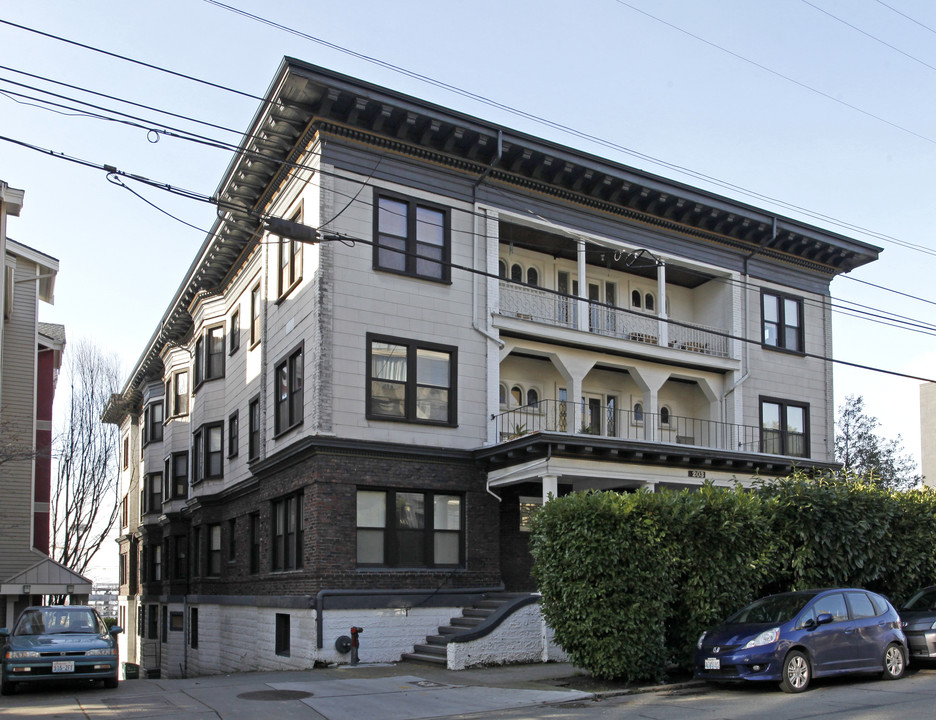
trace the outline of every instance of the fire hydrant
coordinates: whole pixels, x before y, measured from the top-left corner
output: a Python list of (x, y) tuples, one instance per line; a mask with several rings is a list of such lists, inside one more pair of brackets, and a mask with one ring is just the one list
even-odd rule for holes
[(350, 662), (353, 666), (359, 663), (359, 658), (358, 651), (360, 644), (359, 634), (363, 632), (363, 628), (354, 626), (350, 628), (351, 636), (351, 658)]

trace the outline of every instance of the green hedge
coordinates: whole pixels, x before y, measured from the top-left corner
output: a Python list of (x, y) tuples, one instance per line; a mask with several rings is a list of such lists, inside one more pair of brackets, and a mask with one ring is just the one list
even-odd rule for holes
[(669, 664), (689, 668), (698, 634), (756, 597), (771, 592), (826, 586), (858, 586), (880, 591), (898, 604), (920, 587), (936, 582), (936, 492), (930, 489), (899, 493), (856, 480), (815, 480), (798, 473), (790, 478), (757, 484), (753, 490), (717, 488), (708, 484), (694, 491), (619, 494), (600, 492), (577, 493), (550, 501), (534, 517), (531, 550), (545, 618), (574, 663), (602, 678), (621, 678), (630, 681), (662, 678)]

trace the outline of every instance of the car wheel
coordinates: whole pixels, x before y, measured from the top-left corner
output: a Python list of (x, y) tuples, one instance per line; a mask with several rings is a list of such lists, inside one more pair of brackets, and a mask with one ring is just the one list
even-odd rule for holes
[(784, 659), (782, 667), (782, 676), (780, 687), (784, 692), (795, 693), (805, 691), (810, 683), (811, 675), (811, 667), (808, 657), (800, 651), (791, 651)]
[(104, 687), (108, 689), (114, 689), (118, 687), (118, 678), (115, 674), (115, 676), (106, 678), (104, 680)]
[(897, 643), (892, 643), (885, 650), (883, 665), (884, 669), (882, 675), (883, 679), (890, 680), (896, 680), (902, 677), (906, 668), (906, 663), (903, 649)]
[(14, 682), (9, 681), (4, 677), (0, 682), (0, 695), (12, 695), (15, 691), (16, 686)]

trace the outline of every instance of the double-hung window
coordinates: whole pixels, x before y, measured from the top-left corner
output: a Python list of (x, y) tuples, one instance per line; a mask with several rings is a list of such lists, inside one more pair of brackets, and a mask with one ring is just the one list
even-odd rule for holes
[(762, 331), (763, 345), (800, 353), (804, 353), (803, 312), (803, 299), (763, 291), (762, 296)]
[(259, 397), (256, 397), (249, 402), (248, 409), (248, 419), (249, 423), (248, 434), (248, 459), (251, 460), (258, 458), (260, 453), (260, 406)]
[[(279, 265), (278, 286), (277, 296), (282, 299), (302, 278), (302, 244), (297, 240), (285, 237), (281, 237), (278, 244)], [(299, 214), (293, 217), (293, 222), (300, 223), (301, 219)]]
[(212, 524), (208, 526), (208, 552), (207, 575), (213, 577), (218, 577), (221, 573), (221, 551), (222, 547), (221, 528), (221, 524)]
[(455, 567), (463, 565), (463, 500), (461, 495), (414, 491), (383, 491), (358, 489), (357, 494), (357, 564), (363, 566), (415, 567)]
[(250, 308), (251, 312), (250, 319), (250, 337), (251, 349), (261, 341), (261, 287), (259, 283), (252, 288), (250, 298)]
[(164, 405), (162, 400), (150, 402), (146, 407), (144, 417), (144, 425), (143, 442), (145, 446), (151, 442), (159, 442), (163, 440)]
[(368, 418), (455, 426), (456, 422), (457, 349), (453, 347), (367, 334), (367, 404), (366, 413)]
[(760, 404), (761, 424), (761, 450), (765, 453), (801, 457), (809, 457), (809, 404), (798, 403), (770, 398), (761, 398)]
[(167, 501), (187, 498), (189, 474), (188, 469), (188, 452), (178, 452), (170, 455), (165, 461), (164, 499)]
[(303, 538), (303, 521), (302, 494), (298, 493), (272, 502), (272, 570), (294, 570), (303, 566), (302, 548)]
[(223, 476), (223, 465), (222, 461), (223, 445), (223, 423), (212, 423), (201, 426), (193, 435), (193, 471), (192, 480), (193, 484), (199, 482), (203, 479), (215, 479)]
[(165, 398), (168, 408), (168, 415), (171, 417), (188, 415), (188, 371), (180, 371), (174, 373), (170, 379), (166, 381), (166, 389)]
[(276, 365), (274, 370), (275, 434), (279, 434), (300, 424), (303, 418), (303, 348), (301, 344), (291, 352), (289, 356)]
[(441, 282), (448, 282), (450, 278), (450, 222), (448, 209), (406, 197), (382, 194), (378, 197), (375, 210), (374, 268)]
[(154, 472), (144, 476), (143, 492), (141, 493), (142, 505), (142, 511), (144, 514), (151, 513), (157, 513), (161, 511), (162, 503), (163, 481), (163, 473), (159, 472)]
[(239, 306), (234, 309), (230, 319), (229, 338), (229, 354), (233, 354), (239, 349), (240, 343), (240, 309)]
[(228, 417), (228, 458), (237, 456), (239, 451), (239, 413), (236, 411)]

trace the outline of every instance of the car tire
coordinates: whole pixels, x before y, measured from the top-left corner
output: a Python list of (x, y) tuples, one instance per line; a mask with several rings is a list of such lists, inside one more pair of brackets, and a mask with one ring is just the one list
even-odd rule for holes
[(115, 674), (113, 677), (109, 677), (104, 679), (104, 687), (107, 689), (114, 689), (118, 687), (118, 678)]
[(784, 659), (782, 667), (780, 687), (784, 692), (793, 693), (803, 692), (808, 688), (811, 678), (811, 667), (809, 659), (803, 652), (794, 650), (788, 653)]
[(882, 678), (886, 680), (896, 680), (901, 678), (904, 674), (907, 666), (905, 653), (902, 647), (896, 643), (891, 643), (886, 649), (884, 654)]
[(14, 694), (16, 686), (14, 682), (9, 681), (4, 677), (0, 683), (0, 695), (6, 696)]

